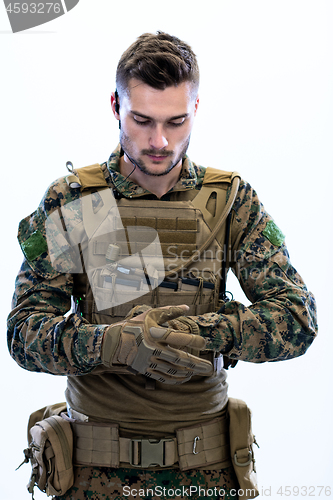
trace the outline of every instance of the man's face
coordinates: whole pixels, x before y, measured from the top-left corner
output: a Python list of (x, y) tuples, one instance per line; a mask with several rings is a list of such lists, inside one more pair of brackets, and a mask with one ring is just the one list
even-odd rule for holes
[(198, 98), (194, 96), (191, 83), (185, 82), (177, 86), (168, 87), (164, 90), (155, 89), (137, 79), (130, 79), (129, 84), (129, 91), (122, 96), (119, 115), (115, 112), (114, 97), (112, 101), (112, 106), (115, 116), (121, 120), (120, 143), (127, 157), (133, 159), (143, 173), (153, 176), (161, 176), (167, 174), (174, 167), (180, 164), (183, 156), (188, 148), (192, 127), (198, 104)]

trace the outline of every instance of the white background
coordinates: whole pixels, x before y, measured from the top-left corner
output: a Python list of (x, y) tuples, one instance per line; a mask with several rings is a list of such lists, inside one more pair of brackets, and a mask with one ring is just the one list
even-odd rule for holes
[[(319, 335), (305, 356), (291, 361), (260, 365), (240, 362), (229, 375), (230, 395), (246, 400), (253, 410), (254, 430), (261, 448), (256, 453), (259, 483), (263, 497), (279, 499), (278, 488), (299, 487), (299, 497), (325, 498), (325, 491), (319, 496), (319, 486), (330, 486), (333, 498), (332, 364), (331, 287), (332, 162), (333, 68), (332, 48), (333, 2), (321, 0), (208, 0), (201, 2), (187, 0), (151, 1), (80, 0), (79, 4), (67, 14), (47, 24), (22, 33), (12, 34), (4, 6), (0, 4), (1, 118), (1, 326), (1, 489), (0, 500), (29, 499), (25, 487), (30, 472), (28, 464), (13, 472), (23, 457), (22, 450), (26, 444), (26, 424), (30, 411), (64, 399), (65, 378), (23, 371), (9, 356), (6, 345), (6, 317), (9, 311), (15, 276), (23, 258), (15, 237), (19, 221), (36, 208), (47, 186), (56, 178), (66, 174), (65, 163), (69, 159), (77, 167), (105, 161), (118, 142), (118, 129), (109, 107), (110, 92), (114, 89), (115, 68), (120, 55), (139, 34), (164, 29), (190, 43), (198, 56), (201, 72), (200, 105), (189, 151), (193, 160), (206, 166), (238, 171), (255, 187), (262, 201), (284, 233), (293, 263), (317, 298), (319, 319)], [(244, 300), (233, 279), (229, 286), (239, 300)], [(35, 498), (45, 498), (38, 490)]]

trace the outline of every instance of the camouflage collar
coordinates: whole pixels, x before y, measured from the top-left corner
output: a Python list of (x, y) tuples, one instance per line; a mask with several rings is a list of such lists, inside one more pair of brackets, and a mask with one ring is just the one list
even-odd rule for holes
[[(118, 145), (111, 155), (107, 162), (107, 166), (111, 176), (112, 182), (115, 187), (123, 196), (128, 197), (140, 196), (148, 194), (151, 194), (150, 191), (146, 190), (132, 181), (126, 179), (120, 172), (119, 162), (120, 158), (123, 154), (123, 152), (120, 145)], [(181, 174), (179, 179), (173, 188), (168, 192), (177, 191), (181, 191), (195, 188), (198, 183), (200, 175), (198, 171), (198, 167), (185, 155), (183, 159)], [(199, 167), (200, 172), (203, 167)]]

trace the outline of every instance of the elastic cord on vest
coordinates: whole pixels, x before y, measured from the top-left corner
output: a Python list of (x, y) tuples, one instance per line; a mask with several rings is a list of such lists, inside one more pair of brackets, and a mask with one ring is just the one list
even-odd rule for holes
[(220, 230), (225, 222), (236, 198), (239, 187), (240, 181), (239, 177), (235, 177), (232, 181), (230, 195), (227, 203), (219, 221), (210, 236), (197, 252), (193, 254), (189, 260), (179, 265), (166, 273), (165, 278), (179, 271), (188, 267), (194, 260), (198, 260), (203, 252), (209, 247)]
[(222, 262), (221, 273), (221, 280), (219, 294), (219, 299), (225, 301), (229, 300), (227, 296), (226, 295), (226, 270), (228, 257), (229, 245), (230, 234), (231, 216), (231, 212), (229, 212), (226, 223), (226, 234), (225, 243), (226, 255)]

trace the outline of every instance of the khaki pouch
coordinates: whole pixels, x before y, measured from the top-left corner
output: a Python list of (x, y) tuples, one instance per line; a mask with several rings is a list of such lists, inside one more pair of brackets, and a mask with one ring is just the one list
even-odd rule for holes
[(259, 493), (257, 481), (253, 448), (253, 443), (256, 443), (255, 438), (252, 432), (251, 419), (251, 411), (243, 400), (229, 398), (228, 403), (228, 411), (230, 419), (229, 427), (230, 437), (230, 449), (233, 466), (238, 480), (242, 495), (239, 497), (243, 499), (251, 499), (257, 497)]
[(73, 437), (71, 425), (68, 421), (63, 418), (59, 414), (66, 409), (66, 405), (62, 403), (55, 405), (43, 408), (30, 415), (28, 427), (28, 439), (29, 447), (24, 451), (25, 457), (24, 463), (30, 461), (32, 468), (32, 473), (27, 487), (33, 498), (33, 493), (35, 485), (42, 491), (49, 495), (63, 495), (72, 485), (74, 481), (74, 477), (72, 460), (73, 454)]

